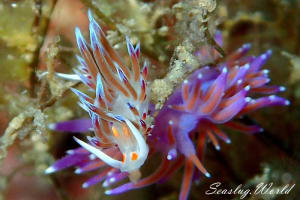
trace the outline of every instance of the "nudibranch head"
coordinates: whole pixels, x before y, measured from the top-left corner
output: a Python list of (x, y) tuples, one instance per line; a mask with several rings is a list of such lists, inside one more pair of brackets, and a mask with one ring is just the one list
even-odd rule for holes
[(122, 172), (134, 172), (140, 168), (146, 160), (149, 150), (144, 138), (133, 124), (128, 120), (124, 118), (124, 123), (112, 126), (112, 136), (108, 137), (108, 139), (118, 146), (122, 156), (122, 160), (120, 161), (113, 158), (106, 154), (99, 148), (96, 147), (99, 141), (94, 138), (91, 138), (90, 141), (91, 144), (86, 143), (74, 137), (75, 141), (88, 151), (100, 159), (105, 163), (114, 168), (118, 169)]
[[(89, 20), (90, 40), (90, 45), (86, 42), (79, 28), (75, 28), (75, 34), (78, 46), (81, 56), (76, 56), (80, 64), (79, 69), (74, 69), (75, 75), (67, 75), (59, 74), (60, 77), (67, 78), (78, 79), (87, 86), (92, 93), (94, 97), (92, 98), (78, 90), (72, 88), (72, 90), (80, 99), (79, 105), (90, 114), (92, 128), (95, 134), (94, 138), (90, 136), (88, 144), (76, 138), (74, 139), (84, 148), (110, 166), (119, 169), (123, 172), (132, 172), (138, 170), (145, 161), (148, 154), (148, 147), (145, 140), (147, 134), (151, 129), (149, 124), (148, 109), (149, 102), (148, 97), (149, 90), (147, 87), (147, 71), (148, 67), (146, 61), (142, 69), (140, 69), (139, 57), (140, 55), (140, 45), (133, 46), (128, 38), (126, 38), (127, 46), (131, 61), (131, 68), (129, 68), (111, 46), (106, 38), (104, 33), (93, 17), (90, 11), (88, 13)], [(117, 149), (114, 156), (106, 154), (103, 150), (111, 148)]]

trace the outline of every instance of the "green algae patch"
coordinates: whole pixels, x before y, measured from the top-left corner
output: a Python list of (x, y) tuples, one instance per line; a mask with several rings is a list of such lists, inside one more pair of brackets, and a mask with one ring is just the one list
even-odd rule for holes
[(0, 6), (1, 17), (0, 20), (0, 39), (5, 42), (7, 46), (11, 47), (15, 47), (23, 51), (28, 50), (32, 51), (36, 48), (36, 44), (34, 36), (32, 33), (32, 29), (35, 18), (34, 1), (28, 0), (23, 1), (19, 1), (16, 3), (1, 3)]

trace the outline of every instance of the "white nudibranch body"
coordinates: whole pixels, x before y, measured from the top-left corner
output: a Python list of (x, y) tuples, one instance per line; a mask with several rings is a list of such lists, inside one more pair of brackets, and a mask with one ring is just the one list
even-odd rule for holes
[(109, 156), (103, 152), (98, 148), (97, 148), (74, 137), (75, 141), (87, 150), (112, 167), (120, 169), (120, 171), (133, 172), (137, 170), (142, 166), (146, 159), (148, 154), (149, 150), (144, 138), (141, 134), (136, 128), (129, 120), (125, 119), (126, 124), (129, 128), (133, 136), (127, 135), (129, 130), (124, 132), (120, 131), (115, 127), (111, 127), (114, 135), (111, 139), (117, 144), (119, 148), (122, 153), (122, 161), (117, 160)]
[[(141, 71), (139, 63), (140, 47), (138, 43), (134, 49), (128, 37), (126, 38), (128, 51), (131, 59), (131, 67), (129, 68), (125, 65), (123, 61), (111, 46), (105, 37), (105, 34), (89, 12), (88, 14), (90, 23), (90, 46), (85, 40), (78, 27), (74, 30), (81, 56), (77, 56), (80, 66), (74, 71), (76, 75), (70, 75), (58, 74), (59, 77), (75, 80), (80, 79), (94, 94), (94, 99), (77, 90), (72, 88), (72, 91), (78, 96), (80, 101), (79, 105), (88, 112), (91, 118), (95, 135), (94, 137), (90, 138), (88, 143), (78, 139), (74, 138), (81, 146), (110, 166), (119, 169), (124, 172), (131, 172), (138, 175), (137, 171), (145, 161), (149, 150), (145, 140), (146, 136), (152, 128), (148, 122), (149, 89), (147, 89), (147, 62)], [(109, 155), (104, 153), (103, 149), (118, 148), (119, 152), (115, 155)]]

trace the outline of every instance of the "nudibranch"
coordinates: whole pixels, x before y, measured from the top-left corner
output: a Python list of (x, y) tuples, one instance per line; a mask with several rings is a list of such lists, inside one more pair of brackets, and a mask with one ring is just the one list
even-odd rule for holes
[[(148, 67), (146, 61), (142, 69), (140, 69), (139, 57), (140, 55), (140, 45), (139, 43), (134, 47), (128, 38), (126, 38), (128, 51), (131, 59), (131, 68), (127, 67), (124, 62), (116, 52), (110, 45), (101, 27), (97, 24), (90, 11), (88, 14), (89, 19), (90, 41), (90, 46), (85, 40), (79, 28), (74, 29), (81, 56), (77, 56), (80, 66), (77, 70), (74, 69), (75, 74), (70, 75), (57, 73), (58, 76), (68, 79), (79, 80), (88, 87), (94, 97), (92, 98), (76, 89), (72, 88), (72, 91), (78, 96), (80, 101), (79, 105), (89, 114), (90, 118), (87, 125), (82, 128), (92, 128), (95, 137), (88, 137), (88, 143), (74, 137), (75, 141), (83, 147), (73, 151), (67, 156), (47, 169), (45, 173), (51, 173), (61, 169), (61, 162), (70, 165), (76, 161), (90, 160), (89, 166), (81, 166), (82, 172), (95, 163), (87, 156), (92, 155), (102, 160), (95, 165), (100, 166), (106, 164), (113, 170), (119, 170), (123, 173), (129, 173), (131, 178), (136, 181), (139, 177), (139, 169), (143, 164), (147, 158), (149, 149), (145, 140), (146, 136), (151, 130), (151, 126), (149, 123), (148, 107), (149, 103), (148, 97), (149, 93), (147, 86), (147, 73)], [(82, 129), (81, 125), (73, 127), (74, 123), (70, 127)]]
[[(57, 75), (67, 78), (81, 79), (97, 96), (93, 99), (77, 90), (72, 89), (79, 97), (81, 106), (90, 114), (91, 119), (83, 119), (53, 124), (49, 128), (60, 131), (83, 132), (92, 127), (95, 133), (95, 137), (89, 138), (89, 144), (77, 139), (76, 140), (82, 147), (67, 151), (67, 155), (59, 160), (46, 170), (47, 174), (72, 166), (76, 167), (75, 173), (79, 174), (93, 170), (102, 169), (101, 173), (92, 177), (83, 184), (84, 188), (103, 181), (103, 187), (109, 187), (129, 177), (132, 181), (105, 191), (107, 195), (118, 194), (168, 180), (176, 171), (184, 166), (184, 174), (179, 199), (184, 200), (188, 198), (192, 181), (199, 179), (201, 173), (210, 178), (210, 174), (202, 163), (207, 140), (211, 141), (216, 149), (221, 150), (218, 138), (227, 143), (232, 142), (223, 130), (222, 126), (248, 133), (257, 133), (263, 129), (257, 125), (246, 125), (240, 122), (239, 118), (248, 113), (264, 107), (289, 105), (289, 101), (273, 94), (286, 90), (283, 86), (269, 86), (268, 70), (261, 69), (273, 52), (269, 50), (258, 56), (246, 56), (251, 44), (246, 44), (231, 54), (221, 63), (215, 66), (207, 66), (197, 70), (176, 89), (155, 118), (154, 128), (147, 123), (148, 111), (147, 86), (146, 82), (147, 66), (140, 72), (138, 60), (140, 52), (138, 44), (134, 49), (127, 38), (128, 49), (132, 63), (132, 69), (126, 68), (122, 61), (108, 43), (103, 33), (89, 12), (91, 48), (88, 46), (78, 29), (75, 30), (78, 44), (82, 57), (78, 57), (81, 66), (75, 75)], [(152, 154), (157, 153), (161, 156), (162, 161), (158, 168), (150, 175), (138, 181), (139, 173), (138, 168), (144, 163), (149, 151)], [(205, 57), (209, 56), (204, 48), (194, 55)]]

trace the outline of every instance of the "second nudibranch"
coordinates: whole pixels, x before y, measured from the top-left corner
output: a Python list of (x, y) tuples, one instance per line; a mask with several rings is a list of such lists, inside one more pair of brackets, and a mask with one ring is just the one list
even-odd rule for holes
[[(100, 159), (106, 164), (123, 172), (128, 172), (132, 174), (131, 179), (138, 179), (139, 174), (138, 170), (143, 164), (147, 158), (149, 149), (145, 140), (146, 136), (151, 130), (151, 126), (148, 121), (149, 90), (147, 88), (147, 66), (146, 62), (141, 70), (140, 67), (139, 59), (140, 53), (140, 45), (133, 46), (128, 38), (126, 38), (128, 51), (131, 59), (131, 68), (129, 68), (110, 45), (106, 38), (104, 33), (89, 11), (90, 46), (85, 40), (79, 28), (74, 29), (81, 56), (76, 56), (80, 64), (79, 69), (74, 69), (75, 75), (62, 74), (58, 73), (58, 76), (68, 79), (79, 80), (87, 86), (94, 97), (92, 98), (86, 95), (80, 91), (72, 88), (72, 90), (79, 98), (79, 104), (83, 109), (89, 113), (95, 137), (88, 137), (89, 142), (87, 143), (77, 138), (74, 138), (82, 147)], [(47, 172), (55, 172), (54, 165), (45, 171)], [(106, 154), (107, 149), (113, 149), (113, 154)]]

